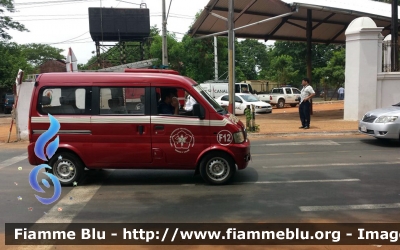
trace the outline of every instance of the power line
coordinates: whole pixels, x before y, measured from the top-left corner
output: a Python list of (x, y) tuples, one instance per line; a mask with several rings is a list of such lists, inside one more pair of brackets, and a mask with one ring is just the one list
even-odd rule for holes
[(170, 8), (171, 8), (172, 0), (170, 0), (170, 2), (167, 14), (166, 20), (168, 20)]
[[(34, 21), (50, 21), (48, 20), (55, 21), (73, 20), (87, 19), (88, 15), (80, 17), (77, 16), (77, 17), (66, 18), (68, 17), (62, 18), (53, 18), (35, 19), (13, 19), (13, 21), (21, 22)], [(190, 19), (192, 18), (180, 17), (171, 16), (172, 18), (185, 19)], [(149, 15), (153, 17), (158, 17), (162, 15)], [(20, 17), (22, 17), (21, 15)]]
[(34, 2), (19, 3), (15, 3), (13, 4), (17, 6), (22, 5), (37, 5), (44, 4), (55, 3), (72, 2), (84, 2), (89, 0), (59, 0), (57, 1), (50, 1)]
[(49, 19), (33, 19), (21, 20), (23, 19), (19, 20), (12, 20), (15, 21), (19, 22), (34, 21), (50, 21), (48, 20), (57, 21), (72, 20), (87, 19), (87, 17), (77, 17), (75, 18), (70, 18), (54, 19), (55, 18)]
[(131, 4), (135, 5), (139, 5), (140, 7), (140, 4), (134, 3), (129, 2), (120, 0), (115, 0), (117, 1)]
[[(60, 42), (50, 43), (45, 43), (49, 45), (52, 44), (58, 44), (67, 42), (71, 42), (76, 39), (90, 32), (88, 32), (88, 31), (80, 35), (73, 38), (68, 39)], [(78, 39), (78, 41), (80, 40), (84, 40), (82, 39)], [(83, 39), (87, 39), (89, 38), (85, 38)]]

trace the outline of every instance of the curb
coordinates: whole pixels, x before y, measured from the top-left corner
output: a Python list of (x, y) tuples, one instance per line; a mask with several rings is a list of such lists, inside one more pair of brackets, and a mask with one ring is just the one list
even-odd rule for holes
[(328, 104), (341, 103), (344, 101), (324, 101), (320, 102), (313, 102), (313, 105)]
[(253, 137), (272, 136), (282, 137), (297, 136), (328, 136), (347, 135), (362, 135), (357, 131), (351, 130), (349, 131), (331, 131), (311, 132), (299, 132), (275, 133), (248, 133), (248, 137)]

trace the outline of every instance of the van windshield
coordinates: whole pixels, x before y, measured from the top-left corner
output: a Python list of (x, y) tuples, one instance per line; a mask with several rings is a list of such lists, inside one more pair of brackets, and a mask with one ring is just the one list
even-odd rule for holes
[(198, 84), (194, 86), (194, 89), (203, 96), (203, 98), (207, 100), (216, 111), (221, 114), (225, 114), (227, 113), (225, 109), (220, 106), (208, 93), (208, 92), (203, 89), (199, 84)]

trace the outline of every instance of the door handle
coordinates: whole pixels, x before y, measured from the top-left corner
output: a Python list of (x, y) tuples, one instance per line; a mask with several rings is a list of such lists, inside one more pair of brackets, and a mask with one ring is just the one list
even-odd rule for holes
[(157, 130), (163, 130), (164, 128), (164, 126), (162, 125), (156, 125), (155, 128)]
[(144, 130), (144, 126), (143, 125), (139, 125), (138, 127), (138, 131), (140, 135), (142, 135)]

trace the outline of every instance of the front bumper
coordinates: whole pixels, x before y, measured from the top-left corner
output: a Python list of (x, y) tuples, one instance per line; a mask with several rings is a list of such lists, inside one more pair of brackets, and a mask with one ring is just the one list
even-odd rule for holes
[(244, 169), (248, 166), (249, 161), (251, 160), (250, 146), (250, 142), (247, 138), (246, 140), (247, 141), (241, 144), (231, 144), (230, 150), (234, 156), (234, 160), (239, 170)]
[(255, 108), (255, 112), (258, 113), (271, 113), (272, 111), (272, 107), (268, 108)]
[(359, 121), (358, 131), (361, 133), (372, 136), (376, 138), (395, 139), (399, 139), (400, 128), (400, 124), (398, 123), (369, 123), (361, 121)]

